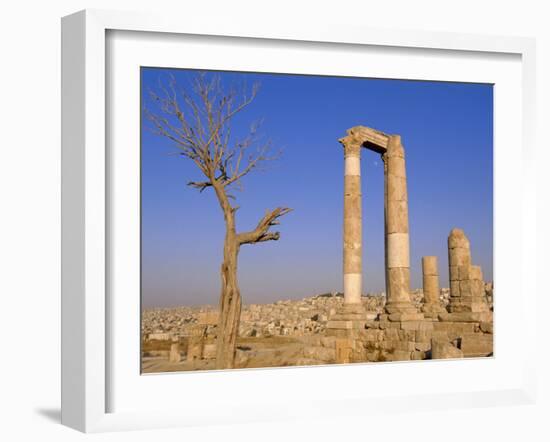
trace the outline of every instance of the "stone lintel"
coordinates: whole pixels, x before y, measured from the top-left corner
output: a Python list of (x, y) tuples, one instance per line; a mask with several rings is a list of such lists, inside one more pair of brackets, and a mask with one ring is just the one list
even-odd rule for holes
[(343, 144), (343, 140), (348, 141), (352, 139), (359, 141), (360, 145), (363, 147), (381, 154), (386, 152), (389, 140), (389, 135), (375, 129), (363, 126), (356, 126), (347, 130), (348, 136), (340, 140)]

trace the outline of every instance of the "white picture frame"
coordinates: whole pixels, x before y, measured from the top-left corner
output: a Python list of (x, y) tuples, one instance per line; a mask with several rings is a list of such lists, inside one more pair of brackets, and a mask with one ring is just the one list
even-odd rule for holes
[[(198, 406), (194, 411), (180, 407), (133, 411), (111, 411), (109, 405), (111, 355), (108, 334), (112, 318), (108, 299), (109, 281), (109, 256), (107, 244), (111, 239), (107, 221), (112, 202), (109, 192), (106, 120), (108, 116), (106, 70), (108, 52), (106, 38), (109, 31), (148, 32), (174, 35), (215, 36), (223, 38), (255, 39), (302, 43), (376, 47), (380, 50), (398, 47), (407, 50), (419, 49), (474, 53), (481, 61), (485, 54), (510, 54), (521, 58), (521, 121), (517, 122), (521, 140), (522, 186), (518, 194), (520, 230), (517, 245), (521, 263), (516, 280), (522, 296), (517, 298), (518, 310), (524, 311), (535, 302), (534, 260), (536, 255), (535, 216), (534, 152), (535, 148), (534, 114), (535, 104), (535, 44), (533, 39), (409, 31), (396, 32), (362, 27), (273, 24), (266, 22), (226, 22), (198, 17), (192, 21), (182, 22), (175, 17), (139, 13), (87, 10), (63, 18), (62, 25), (62, 290), (62, 424), (85, 432), (195, 425), (205, 425), (215, 422), (248, 422), (301, 417), (367, 414), (377, 411), (397, 411), (412, 408), (432, 409), (469, 407), (473, 402), (480, 406), (531, 403), (535, 400), (535, 322), (530, 320), (523, 328), (522, 360), (511, 379), (500, 387), (463, 389), (452, 393), (429, 391), (425, 394), (403, 393), (398, 384), (377, 395), (375, 402), (359, 388), (356, 394), (333, 394), (325, 400), (314, 398), (306, 403), (291, 400), (286, 408), (275, 402), (272, 407), (246, 403), (246, 395), (233, 401), (233, 409), (221, 409), (209, 416)], [(304, 368), (292, 371), (284, 370), (286, 379), (302, 379)], [(345, 373), (352, 378), (360, 376), (364, 366), (354, 366)], [(270, 371), (257, 371), (255, 382), (264, 382)], [(345, 367), (331, 367), (324, 373), (333, 376)], [(442, 362), (430, 370), (445, 372), (447, 363)], [(244, 373), (233, 372), (230, 382), (238, 382)], [(227, 379), (227, 372), (207, 374)], [(322, 406), (337, 400), (337, 409)], [(473, 360), (468, 369), (475, 371), (479, 367)], [(497, 240), (494, 253), (507, 253), (499, 249)], [(378, 370), (388, 370), (389, 365), (381, 365)]]

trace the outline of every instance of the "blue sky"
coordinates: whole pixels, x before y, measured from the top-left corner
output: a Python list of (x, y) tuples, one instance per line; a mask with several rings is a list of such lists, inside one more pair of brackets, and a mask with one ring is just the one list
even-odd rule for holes
[[(295, 210), (280, 220), (281, 240), (242, 247), (239, 257), (239, 280), (244, 303), (257, 303), (298, 298), (342, 289), (343, 150), (337, 139), (345, 135), (347, 128), (363, 125), (401, 136), (406, 154), (408, 181), (412, 288), (421, 287), (421, 256), (438, 255), (441, 287), (448, 287), (447, 235), (453, 227), (463, 228), (471, 243), (473, 262), (482, 266), (486, 281), (493, 278), (493, 90), (492, 85), (436, 82), (293, 75), (221, 72), (222, 83), (227, 86), (244, 81), (249, 85), (260, 82), (260, 89), (255, 101), (233, 121), (236, 132), (245, 131), (253, 120), (263, 119), (262, 133), (283, 151), (281, 159), (269, 165), (267, 170), (252, 173), (243, 180), (244, 190), (235, 194), (241, 207), (237, 213), (237, 227), (239, 231), (252, 229), (266, 210), (283, 205)], [(214, 194), (208, 189), (201, 193), (185, 184), (202, 177), (191, 160), (170, 154), (177, 150), (171, 141), (147, 131), (148, 122), (142, 118), (142, 302), (144, 308), (183, 305), (217, 304), (220, 290), (219, 278), (224, 232), (223, 216)], [(379, 154), (363, 149), (361, 162), (363, 203), (363, 292), (377, 292), (384, 289), (383, 170)], [(142, 104), (151, 110), (156, 110), (146, 91), (158, 88), (158, 81), (172, 74), (183, 88), (188, 87), (195, 71), (142, 68)]]

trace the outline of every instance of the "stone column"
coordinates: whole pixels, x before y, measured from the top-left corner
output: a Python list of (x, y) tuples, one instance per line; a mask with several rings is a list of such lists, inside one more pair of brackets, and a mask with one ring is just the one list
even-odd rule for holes
[(404, 150), (399, 135), (390, 135), (387, 150), (383, 156), (385, 172), (385, 200), (386, 262), (387, 297), (386, 310), (389, 314), (413, 314), (417, 313), (410, 300), (410, 274), (409, 251), (408, 203), (407, 192), (407, 183)]
[(422, 259), (423, 287), (424, 303), (422, 310), (426, 317), (433, 317), (437, 318), (437, 314), (445, 311), (441, 305), (439, 297), (440, 293), (437, 256), (424, 256)]
[[(452, 313), (485, 313), (489, 311), (488, 305), (484, 296), (484, 288), (483, 277), (481, 267), (472, 265), (471, 260), (470, 243), (463, 230), (456, 228), (451, 231), (448, 240), (449, 266), (449, 274), (451, 295), (448, 310)], [(479, 316), (484, 318), (488, 315), (483, 315)]]
[(360, 158), (361, 142), (349, 135), (339, 140), (344, 146), (345, 167), (344, 184), (344, 215), (343, 238), (344, 304), (360, 304), (362, 291), (362, 219)]

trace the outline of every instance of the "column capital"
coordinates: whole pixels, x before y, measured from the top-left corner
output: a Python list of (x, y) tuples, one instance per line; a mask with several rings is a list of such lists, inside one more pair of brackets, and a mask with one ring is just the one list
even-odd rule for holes
[(351, 156), (355, 156), (360, 157), (360, 150), (362, 146), (363, 142), (358, 138), (354, 135), (348, 133), (348, 135), (338, 140), (343, 146), (344, 150), (344, 156), (346, 157)]

